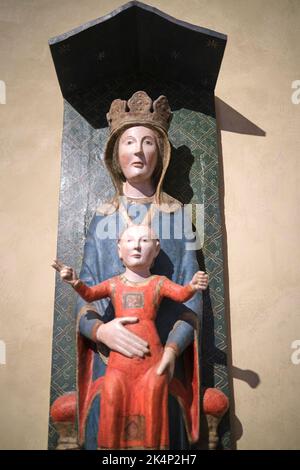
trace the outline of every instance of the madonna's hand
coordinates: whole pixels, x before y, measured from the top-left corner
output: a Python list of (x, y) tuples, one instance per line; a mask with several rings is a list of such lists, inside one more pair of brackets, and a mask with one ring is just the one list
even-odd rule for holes
[(98, 341), (104, 343), (107, 347), (128, 357), (143, 357), (150, 352), (148, 347), (148, 343), (133, 333), (123, 326), (128, 323), (132, 324), (138, 322), (138, 317), (124, 317), (122, 318), (117, 318), (110, 321), (99, 326), (96, 333), (96, 337)]
[(176, 354), (173, 348), (165, 347), (163, 355), (157, 370), (157, 375), (161, 375), (166, 371), (167, 371), (169, 380), (169, 382), (172, 380), (174, 373)]

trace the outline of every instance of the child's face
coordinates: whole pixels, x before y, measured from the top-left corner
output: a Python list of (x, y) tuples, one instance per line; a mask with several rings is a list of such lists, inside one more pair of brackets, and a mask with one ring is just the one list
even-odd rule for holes
[(130, 227), (124, 231), (118, 243), (119, 255), (126, 267), (131, 268), (137, 267), (142, 268), (150, 268), (156, 256), (158, 255), (160, 248), (159, 242), (149, 227), (140, 225)]

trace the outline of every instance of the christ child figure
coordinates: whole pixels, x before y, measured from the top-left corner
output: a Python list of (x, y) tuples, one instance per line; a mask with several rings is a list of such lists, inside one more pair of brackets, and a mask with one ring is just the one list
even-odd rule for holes
[(124, 318), (128, 330), (142, 338), (149, 353), (144, 356), (130, 356), (114, 351), (110, 351), (106, 372), (102, 382), (100, 394), (101, 401), (100, 422), (98, 437), (98, 449), (168, 449), (169, 444), (168, 427), (168, 396), (170, 383), (173, 376), (176, 357), (176, 347), (162, 345), (155, 325), (155, 319), (159, 305), (164, 297), (180, 302), (185, 302), (191, 298), (197, 290), (205, 290), (208, 284), (208, 277), (202, 270), (195, 273), (189, 284), (182, 286), (171, 281), (165, 276), (151, 275), (150, 269), (160, 249), (159, 241), (148, 225), (132, 225), (124, 231), (118, 242), (118, 253), (125, 267), (125, 272), (89, 288), (77, 276), (75, 270), (55, 260), (53, 267), (60, 273), (61, 279), (68, 283), (89, 303), (105, 297), (110, 297), (114, 307), (116, 318)]

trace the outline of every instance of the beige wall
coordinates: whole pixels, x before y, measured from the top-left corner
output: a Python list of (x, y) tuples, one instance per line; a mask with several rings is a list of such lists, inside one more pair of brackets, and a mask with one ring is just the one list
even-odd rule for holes
[[(291, 82), (300, 78), (300, 4), (298, 0), (160, 0), (148, 0), (151, 4), (180, 19), (228, 34), (228, 43), (216, 91), (218, 97), (266, 133), (266, 137), (221, 131), (222, 142), (228, 263), (228, 274), (233, 371), (234, 381), (235, 419), (233, 416), (233, 430), (238, 439), (237, 447), (241, 449), (300, 449), (300, 414), (299, 409), (300, 367), (291, 363), (291, 342), (300, 338), (299, 242), (300, 166), (300, 106), (291, 103)], [(0, 105), (1, 231), (0, 235), (1, 259), (1, 302), (0, 339), (6, 343), (6, 365), (0, 365), (0, 449), (46, 448), (49, 394), (54, 285), (54, 275), (49, 265), (56, 252), (57, 217), (60, 173), (60, 152), (63, 104), (47, 42), (49, 38), (109, 12), (121, 4), (120, 0), (27, 0), (0, 0), (0, 80), (6, 81), (7, 102)], [(219, 123), (236, 125), (236, 117), (231, 118), (223, 106), (218, 105)], [(255, 389), (243, 377), (253, 384), (256, 373), (261, 381)]]

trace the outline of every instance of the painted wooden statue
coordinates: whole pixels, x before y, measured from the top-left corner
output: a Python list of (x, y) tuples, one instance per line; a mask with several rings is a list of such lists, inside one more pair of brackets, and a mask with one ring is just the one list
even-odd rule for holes
[[(121, 439), (108, 426), (105, 430), (102, 423), (109, 423), (116, 413), (108, 417), (109, 401), (105, 385), (108, 357), (119, 357), (130, 358), (132, 364), (147, 364), (152, 353), (148, 336), (139, 331), (140, 320), (137, 316), (117, 316), (115, 310), (114, 295), (108, 282), (104, 298), (97, 300), (78, 298), (76, 310), (78, 319), (77, 350), (77, 393), (54, 403), (51, 413), (53, 421), (62, 422), (66, 415), (70, 416), (76, 402), (79, 446), (85, 449), (111, 448), (118, 441), (118, 448), (154, 448), (188, 449), (199, 440), (200, 391), (199, 338), (202, 314), (202, 294), (199, 290), (189, 299), (177, 303), (171, 298), (162, 298), (155, 321), (159, 339), (157, 348), (165, 347), (160, 372), (166, 371), (169, 377), (173, 376), (162, 404), (151, 405), (151, 418), (147, 411), (147, 400), (144, 404), (145, 415), (140, 411), (126, 418)], [(164, 279), (163, 285), (167, 286), (167, 279), (177, 284), (187, 285), (199, 268), (193, 242), (195, 238), (190, 220), (181, 204), (162, 190), (164, 178), (171, 158), (171, 148), (167, 133), (172, 115), (166, 96), (161, 96), (154, 101), (143, 91), (138, 91), (127, 101), (119, 99), (114, 100), (107, 115), (110, 132), (104, 154), (104, 159), (116, 190), (114, 199), (98, 207), (90, 224), (85, 243), (80, 279), (85, 285), (92, 287), (114, 277), (116, 290), (123, 287), (125, 277), (118, 277), (125, 269), (118, 255), (117, 241), (126, 228), (132, 225), (151, 226), (159, 238), (160, 249), (151, 269), (151, 274), (161, 276), (147, 279), (147, 284), (154, 289), (158, 281)], [(206, 393), (209, 414), (219, 419), (228, 408), (228, 400), (222, 393), (214, 389), (208, 389)], [(134, 386), (135, 365), (130, 372), (123, 389), (126, 401), (132, 390), (140, 390)], [(144, 443), (145, 429), (161, 430), (161, 434)], [(128, 296), (128, 302), (134, 309), (139, 297)], [(137, 402), (141, 403), (146, 392), (141, 388)], [(207, 275), (201, 280), (207, 283)], [(109, 365), (116, 359), (109, 359)], [(109, 292), (112, 298), (106, 298)]]

